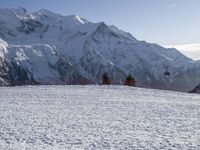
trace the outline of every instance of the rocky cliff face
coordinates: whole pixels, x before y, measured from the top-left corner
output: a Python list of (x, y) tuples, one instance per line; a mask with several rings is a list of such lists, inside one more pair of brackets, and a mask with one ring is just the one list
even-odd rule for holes
[[(23, 8), (16, 9), (0, 9), (0, 85), (31, 84), (80, 84), (99, 83), (103, 73), (107, 72), (114, 84), (121, 84), (124, 80), (127, 74), (131, 74), (135, 77), (138, 86), (152, 88), (184, 91), (188, 91), (194, 87), (196, 83), (200, 83), (200, 62), (191, 60), (175, 49), (167, 49), (155, 44), (148, 43), (144, 41), (139, 41), (130, 34), (120, 30), (114, 26), (109, 26), (102, 22), (98, 23), (93, 23), (76, 15), (68, 16), (64, 16), (45, 10), (41, 10), (32, 14)], [(164, 75), (166, 66), (169, 66), (170, 76)]]
[(193, 89), (194, 90), (189, 91), (189, 93), (193, 93), (200, 94), (200, 84)]

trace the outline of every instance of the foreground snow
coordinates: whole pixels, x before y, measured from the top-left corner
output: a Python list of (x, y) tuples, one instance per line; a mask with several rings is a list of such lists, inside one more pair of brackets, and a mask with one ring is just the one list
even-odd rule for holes
[(0, 88), (0, 147), (3, 149), (48, 149), (171, 149), (200, 149), (200, 97), (199, 95), (144, 89), (115, 86), (106, 87), (100, 86), (29, 86), (25, 87)]

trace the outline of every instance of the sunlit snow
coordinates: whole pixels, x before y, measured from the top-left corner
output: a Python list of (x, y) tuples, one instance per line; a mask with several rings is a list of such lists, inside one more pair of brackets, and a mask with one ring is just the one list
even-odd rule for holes
[(192, 149), (196, 150), (200, 148), (200, 95), (164, 91), (145, 89), (134, 88), (119, 86), (29, 86), (23, 87), (0, 87), (0, 145), (1, 149), (11, 149), (15, 150), (28, 149), (35, 149), (39, 150), (48, 149), (129, 149)]

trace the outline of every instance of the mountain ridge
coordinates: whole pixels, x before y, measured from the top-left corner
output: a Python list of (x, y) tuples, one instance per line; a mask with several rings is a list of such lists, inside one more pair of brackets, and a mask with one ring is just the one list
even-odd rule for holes
[[(185, 56), (173, 48), (165, 48), (153, 43), (148, 43), (144, 41), (139, 41), (129, 33), (123, 31), (114, 26), (107, 25), (103, 22), (93, 23), (77, 15), (65, 16), (44, 9), (31, 13), (22, 7), (17, 9), (0, 9), (0, 40), (0, 57), (2, 61), (0, 67), (0, 82), (9, 84), (13, 80), (18, 80), (17, 78), (11, 79), (4, 79), (3, 74), (11, 74), (13, 67), (10, 67), (11, 62), (18, 65), (24, 71), (30, 75), (25, 79), (28, 81), (33, 81), (39, 84), (78, 84), (82, 83), (87, 84), (91, 83), (96, 84), (100, 82), (101, 76), (104, 72), (108, 73), (114, 84), (121, 84), (128, 74), (132, 74), (136, 79), (138, 86), (143, 87), (182, 91), (188, 91), (194, 88), (200, 81), (198, 77), (200, 74), (200, 63)], [(164, 76), (166, 66), (169, 66), (170, 76)], [(45, 72), (39, 71), (40, 70), (45, 70)], [(8, 65), (3, 65), (7, 63)]]

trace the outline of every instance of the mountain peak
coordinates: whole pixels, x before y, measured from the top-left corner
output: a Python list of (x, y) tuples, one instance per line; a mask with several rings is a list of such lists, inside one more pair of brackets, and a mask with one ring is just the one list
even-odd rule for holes
[(23, 13), (27, 13), (28, 12), (25, 8), (21, 7), (16, 8), (12, 9), (16, 12)]
[(30, 15), (29, 11), (22, 7), (18, 7), (18, 8), (13, 9), (14, 14), (19, 18), (22, 19), (32, 18), (31, 13)]
[(106, 22), (99, 22), (98, 24), (98, 28), (96, 29), (102, 30), (100, 29), (105, 29), (105, 27), (108, 31), (109, 30), (111, 29), (104, 23)]
[(66, 18), (70, 18), (78, 23), (83, 24), (89, 23), (88, 22), (88, 21), (80, 16), (78, 15), (69, 15), (71, 16), (66, 16)]
[[(52, 15), (50, 16), (54, 15), (58, 15), (58, 14), (51, 11), (47, 9), (41, 9), (38, 11), (37, 12), (42, 14), (45, 15)], [(61, 16), (60, 13), (59, 15)]]

